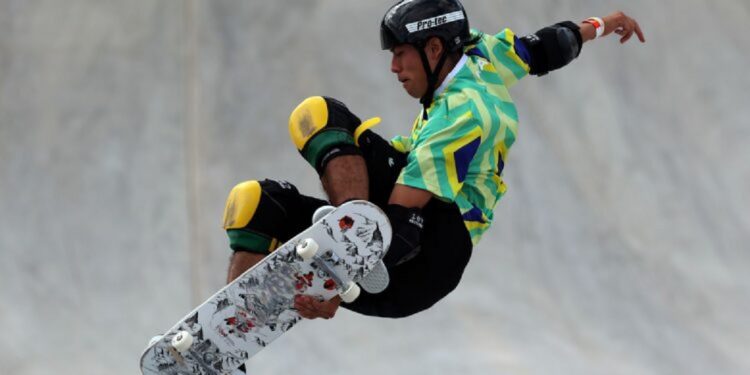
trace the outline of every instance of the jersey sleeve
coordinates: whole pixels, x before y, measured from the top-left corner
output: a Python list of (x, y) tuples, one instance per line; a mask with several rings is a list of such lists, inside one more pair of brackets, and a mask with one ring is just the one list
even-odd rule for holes
[(493, 35), (485, 34), (476, 30), (472, 30), (472, 36), (478, 40), (474, 48), (478, 48), (490, 61), (495, 67), (502, 79), (505, 85), (509, 88), (522, 78), (528, 75), (530, 68), (528, 64), (529, 56), (523, 44), (512, 30), (506, 28), (497, 34)]
[(430, 114), (430, 118), (419, 135), (414, 142), (413, 147), (407, 158), (407, 163), (396, 182), (400, 184), (429, 191), (435, 195), (447, 201), (454, 201), (463, 184), (469, 171), (470, 165), (482, 141), (482, 128), (470, 109), (451, 118), (443, 111), (435, 111)]

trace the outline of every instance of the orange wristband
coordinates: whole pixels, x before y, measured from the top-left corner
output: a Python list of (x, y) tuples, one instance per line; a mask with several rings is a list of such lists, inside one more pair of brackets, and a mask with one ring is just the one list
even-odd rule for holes
[(603, 35), (604, 31), (604, 23), (602, 19), (598, 17), (590, 17), (585, 20), (581, 22), (586, 23), (588, 23), (595, 27), (596, 33), (596, 38), (600, 37)]

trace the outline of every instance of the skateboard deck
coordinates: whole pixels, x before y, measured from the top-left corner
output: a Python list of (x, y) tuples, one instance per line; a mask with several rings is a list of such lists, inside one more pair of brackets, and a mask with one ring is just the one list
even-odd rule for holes
[[(296, 324), (302, 319), (293, 308), (295, 296), (301, 294), (315, 296), (327, 300), (339, 294), (350, 297), (353, 289), (359, 289), (354, 283), (363, 281), (372, 270), (383, 266), (381, 262), (391, 241), (391, 226), (385, 214), (374, 204), (364, 201), (351, 201), (334, 209), (213, 295), (146, 348), (141, 358), (142, 374), (231, 374), (247, 360)], [(309, 251), (311, 247), (318, 247), (313, 257)]]

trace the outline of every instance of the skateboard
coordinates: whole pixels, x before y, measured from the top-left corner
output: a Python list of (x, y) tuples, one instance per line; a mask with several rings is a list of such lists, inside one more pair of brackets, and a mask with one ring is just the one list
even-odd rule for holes
[(164, 334), (153, 338), (140, 358), (142, 374), (235, 374), (243, 363), (290, 329), (302, 319), (293, 308), (295, 296), (301, 294), (315, 296), (325, 301), (339, 294), (344, 302), (350, 302), (357, 298), (362, 288), (374, 294), (387, 286), (388, 278), (382, 260), (390, 244), (392, 231), (388, 219), (380, 208), (367, 201), (350, 201), (336, 208), (329, 206), (315, 212), (313, 225), (287, 242), (201, 304)]

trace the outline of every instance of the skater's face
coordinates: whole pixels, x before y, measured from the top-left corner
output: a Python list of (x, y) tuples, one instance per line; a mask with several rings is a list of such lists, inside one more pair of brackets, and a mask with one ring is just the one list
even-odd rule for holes
[[(397, 75), (397, 78), (409, 95), (415, 98), (421, 98), (425, 93), (427, 89), (427, 75), (419, 51), (413, 46), (409, 44), (402, 44), (391, 49), (392, 54), (391, 71)], [(428, 40), (424, 48), (430, 70), (434, 70), (444, 49), (441, 42), (438, 38), (434, 37)]]
[(415, 98), (421, 98), (425, 92), (427, 87), (426, 76), (421, 59), (420, 55), (417, 49), (411, 45), (407, 44), (403, 44), (395, 47), (391, 50), (392, 54), (391, 71), (397, 75), (397, 78), (409, 95)]

